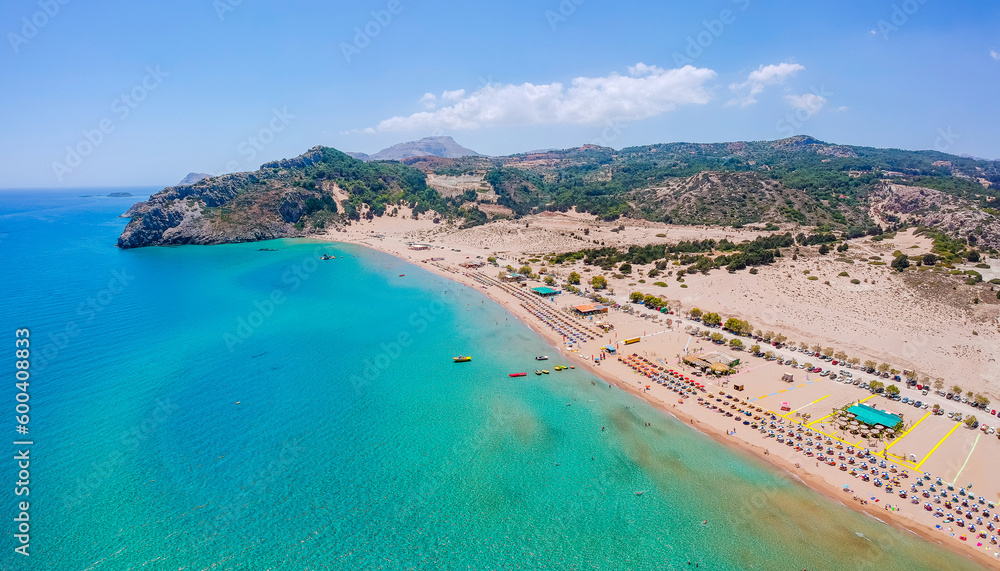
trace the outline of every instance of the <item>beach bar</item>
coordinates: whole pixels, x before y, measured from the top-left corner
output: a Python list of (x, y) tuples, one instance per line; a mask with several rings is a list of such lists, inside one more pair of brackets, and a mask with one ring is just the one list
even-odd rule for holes
[(573, 310), (579, 314), (584, 315), (606, 314), (609, 310), (606, 306), (599, 304), (583, 304), (579, 305), (573, 306)]
[(902, 417), (897, 415), (862, 404), (857, 404), (847, 409), (847, 412), (855, 415), (857, 421), (870, 426), (880, 425), (894, 429), (902, 423)]
[(560, 293), (560, 290), (555, 289), (543, 286), (539, 287), (535, 287), (531, 288), (534, 293), (542, 297), (552, 297)]

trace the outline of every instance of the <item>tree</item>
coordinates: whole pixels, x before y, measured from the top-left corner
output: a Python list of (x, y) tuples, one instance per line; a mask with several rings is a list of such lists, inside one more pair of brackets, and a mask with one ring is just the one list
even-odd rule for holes
[(555, 285), (556, 281), (552, 275), (546, 275), (544, 279), (544, 283), (551, 286), (551, 285)]
[(980, 260), (980, 254), (978, 250), (972, 249), (967, 256), (967, 260), (972, 263), (978, 263)]
[(629, 297), (630, 301), (634, 303), (641, 303), (645, 296), (640, 292), (632, 292)]
[(834, 355), (834, 348), (830, 347), (827, 347), (823, 349), (822, 353), (824, 356), (831, 357)]
[(937, 390), (941, 390), (943, 388), (944, 384), (942, 380), (938, 379), (933, 382), (933, 388)]
[(822, 351), (822, 347), (818, 344), (814, 344), (811, 348), (812, 353), (819, 353)]
[(619, 271), (623, 274), (631, 274), (632, 270), (632, 268), (631, 264), (627, 263), (623, 263), (619, 268)]
[(754, 331), (754, 336), (758, 338), (762, 338), (763, 336), (762, 330), (758, 329)]
[(574, 285), (579, 285), (581, 281), (581, 275), (574, 271), (569, 274), (567, 281), (568, 283)]
[(716, 313), (712, 312), (710, 313), (704, 314), (702, 320), (706, 325), (717, 326), (721, 324), (721, 317)]
[(837, 251), (840, 252), (846, 252), (849, 248), (849, 244), (845, 242), (837, 247)]
[(829, 254), (830, 250), (829, 246), (826, 244), (822, 244), (819, 248), (819, 254), (824, 255)]
[(877, 365), (876, 361), (872, 360), (866, 360), (864, 363), (864, 367), (867, 369), (874, 369)]
[(793, 366), (797, 366), (798, 364), (797, 359), (794, 357), (787, 362)]
[(702, 317), (703, 313), (699, 308), (695, 307), (696, 308), (692, 308), (689, 312), (689, 317), (694, 320), (698, 320)]
[(951, 392), (955, 395), (960, 395), (962, 392), (962, 387), (958, 386), (959, 385), (954, 385), (951, 390)]
[(713, 332), (710, 336), (710, 339), (715, 342), (723, 341), (724, 337), (721, 333), (717, 332)]
[(772, 359), (775, 355), (773, 351), (767, 351), (766, 353), (765, 351), (764, 357), (768, 359)]
[(882, 363), (878, 365), (877, 370), (880, 373), (885, 373), (889, 371), (890, 367), (890, 365), (886, 363)]
[(908, 258), (905, 254), (901, 254), (894, 259), (891, 264), (891, 267), (899, 272), (901, 272), (908, 268), (910, 264)]
[(607, 281), (605, 277), (601, 275), (596, 275), (591, 280), (591, 286), (596, 290), (605, 289), (607, 286)]
[(774, 337), (774, 332), (769, 330), (764, 333), (762, 337), (765, 342), (770, 342)]
[(756, 354), (760, 353), (761, 346), (759, 344), (755, 344), (750, 347), (750, 352), (754, 354)]
[(927, 266), (934, 266), (939, 258), (935, 254), (931, 253), (926, 253), (928, 254), (923, 255), (922, 260), (923, 264)]
[(782, 344), (788, 339), (785, 335), (778, 333), (775, 337), (775, 342)]
[(735, 349), (742, 348), (743, 344), (741, 340), (737, 338), (734, 338), (729, 341), (730, 348), (731, 347)]
[(497, 261), (495, 257), (491, 256), (487, 258), (487, 262), (494, 265), (497, 265)]
[(874, 392), (878, 392), (879, 389), (883, 389), (885, 385), (882, 382), (878, 381), (871, 381), (869, 384), (870, 389)]
[(971, 399), (975, 398), (974, 397), (974, 393), (971, 390), (966, 393), (966, 398)]
[(735, 333), (739, 332), (741, 328), (741, 323), (739, 319), (735, 318), (730, 318), (726, 320), (724, 327), (725, 329)]
[(799, 346), (803, 349), (808, 349), (809, 345), (807, 341), (803, 341), (799, 343)]
[(896, 385), (892, 384), (887, 387), (886, 386), (885, 392), (890, 395), (894, 396), (899, 394), (900, 390)]
[(978, 425), (978, 421), (974, 415), (970, 415), (969, 417), (965, 418), (964, 422), (968, 427), (972, 428), (976, 428)]
[(834, 353), (834, 358), (839, 361), (844, 361), (847, 359), (847, 355), (844, 351), (840, 350), (839, 350)]
[(532, 273), (531, 267), (527, 265), (524, 265), (519, 269), (517, 273), (522, 274), (520, 275), (530, 276)]

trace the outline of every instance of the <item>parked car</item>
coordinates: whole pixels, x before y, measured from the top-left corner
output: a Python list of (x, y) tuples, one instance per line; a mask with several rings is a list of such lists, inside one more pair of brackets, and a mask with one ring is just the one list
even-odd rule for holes
[(926, 389), (924, 389), (921, 394), (926, 396), (928, 394), (928, 390)]
[(909, 397), (903, 397), (902, 400), (903, 403), (905, 404), (909, 402)]

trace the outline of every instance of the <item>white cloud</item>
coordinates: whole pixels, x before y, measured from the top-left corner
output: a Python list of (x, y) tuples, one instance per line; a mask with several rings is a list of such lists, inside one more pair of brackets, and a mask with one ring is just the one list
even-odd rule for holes
[(840, 112), (845, 112), (849, 110), (849, 107), (847, 106), (840, 106), (836, 108), (835, 111)]
[(1000, 61), (1000, 53), (995, 50), (991, 50), (990, 52), (990, 56), (995, 60)]
[(791, 94), (785, 96), (786, 101), (795, 109), (807, 112), (808, 116), (816, 115), (825, 105), (828, 101), (825, 97), (812, 93), (799, 95)]
[[(628, 68), (629, 75), (610, 74), (603, 77), (578, 77), (572, 80), (569, 88), (558, 82), (546, 84), (489, 84), (467, 95), (464, 90), (445, 91), (440, 98), (454, 103), (435, 110), (429, 110), (383, 120), (373, 129), (377, 131), (400, 131), (446, 129), (459, 130), (495, 126), (555, 124), (601, 125), (611, 121), (630, 121), (659, 115), (687, 104), (703, 105), (709, 102), (712, 94), (706, 83), (716, 76), (716, 71), (690, 66), (667, 70), (641, 62)], [(420, 102), (425, 104), (437, 99), (428, 93)]]
[(783, 83), (790, 76), (805, 69), (803, 65), (782, 62), (778, 64), (762, 65), (756, 70), (752, 71), (745, 82), (730, 84), (730, 89), (736, 92), (742, 92), (742, 94), (727, 102), (727, 106), (738, 105), (742, 108), (757, 102), (756, 96), (762, 93), (767, 85)]
[(425, 93), (421, 98), (419, 102), (426, 109), (433, 109), (436, 105), (436, 96), (432, 93)]

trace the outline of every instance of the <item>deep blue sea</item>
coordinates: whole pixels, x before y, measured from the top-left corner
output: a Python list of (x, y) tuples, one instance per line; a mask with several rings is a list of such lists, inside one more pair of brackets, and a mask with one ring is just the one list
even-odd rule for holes
[[(160, 247), (121, 251), (114, 244), (127, 220), (117, 217), (139, 198), (84, 197), (123, 189), (88, 189), (72, 191), (0, 191), (0, 292), (0, 341), (6, 378), (0, 396), (3, 555), (0, 569), (56, 570), (563, 569), (791, 569), (934, 570), (976, 568), (959, 557), (832, 502), (580, 370), (541, 377), (509, 378), (507, 372), (534, 370), (534, 355), (551, 352), (540, 338), (483, 295), (384, 254), (354, 246), (298, 240), (219, 246)], [(15, 331), (30, 329), (29, 435), (16, 435)], [(30, 501), (29, 557), (15, 553), (19, 501)], [(30, 449), (30, 495), (17, 497), (17, 450)], [(452, 363), (457, 354), (474, 355), (470, 363)]]

